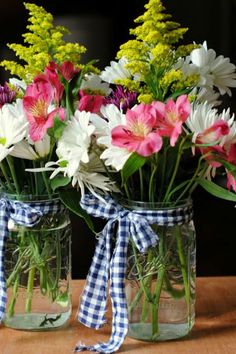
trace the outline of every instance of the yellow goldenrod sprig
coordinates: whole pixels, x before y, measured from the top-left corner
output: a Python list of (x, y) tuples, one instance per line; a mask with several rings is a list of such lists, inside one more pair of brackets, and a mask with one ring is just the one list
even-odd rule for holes
[(22, 35), (25, 45), (19, 44), (8, 44), (8, 47), (14, 51), (16, 56), (25, 63), (22, 65), (15, 61), (4, 60), (0, 62), (0, 66), (3, 66), (5, 69), (10, 71), (12, 75), (15, 75), (29, 83), (35, 75), (44, 70), (50, 61), (55, 61), (59, 64), (66, 60), (70, 61), (75, 65), (80, 65), (81, 54), (82, 54), (87, 50), (84, 46), (77, 43), (68, 43), (63, 40), (63, 35), (70, 33), (64, 26), (54, 26), (52, 14), (48, 13), (43, 7), (30, 3), (24, 3), (25, 8), (29, 11), (29, 15), (27, 28), (29, 32)]
[[(135, 36), (136, 38), (128, 41), (120, 46), (120, 49), (117, 54), (117, 58), (125, 57), (128, 61), (126, 67), (133, 76), (140, 79), (136, 85), (137, 91), (139, 94), (138, 100), (142, 102), (147, 102), (153, 99), (159, 99), (164, 100), (166, 95), (172, 95), (174, 91), (186, 90), (194, 84), (197, 80), (196, 76), (185, 77), (181, 71), (172, 69), (174, 64), (178, 61), (179, 58), (187, 55), (198, 46), (193, 44), (177, 46), (177, 43), (181, 40), (188, 29), (186, 28), (181, 28), (179, 23), (172, 21), (170, 14), (165, 13), (165, 8), (160, 0), (150, 0), (145, 6), (146, 12), (133, 21), (138, 24), (135, 28), (130, 30), (130, 34)], [(127, 80), (119, 80), (119, 83), (131, 90), (133, 88), (132, 79)]]

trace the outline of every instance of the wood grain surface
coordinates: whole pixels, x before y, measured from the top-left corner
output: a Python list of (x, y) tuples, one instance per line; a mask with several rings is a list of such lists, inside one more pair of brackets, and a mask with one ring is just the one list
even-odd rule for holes
[[(225, 277), (203, 277), (197, 279), (196, 323), (190, 335), (180, 340), (155, 343), (148, 343), (132, 339), (127, 337), (118, 353), (135, 354), (236, 354), (236, 277), (229, 276)], [(80, 341), (88, 344), (92, 344), (98, 341), (106, 341), (110, 335), (111, 312), (108, 310), (108, 323), (104, 328), (97, 331), (87, 328), (76, 321), (77, 306), (79, 302), (79, 298), (84, 284), (84, 280), (73, 280), (72, 284), (73, 290), (73, 312), (69, 326), (62, 329), (49, 332), (29, 332), (13, 330), (0, 326), (0, 354), (65, 354), (72, 353), (77, 342)]]

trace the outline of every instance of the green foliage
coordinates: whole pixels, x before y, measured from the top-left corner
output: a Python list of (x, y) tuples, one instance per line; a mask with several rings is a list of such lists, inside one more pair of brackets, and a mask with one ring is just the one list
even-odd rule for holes
[(51, 189), (52, 189), (54, 193), (56, 190), (56, 189), (67, 186), (70, 182), (72, 180), (68, 177), (67, 176), (57, 175), (57, 176), (50, 180)]
[(94, 228), (93, 223), (90, 217), (85, 210), (81, 208), (80, 204), (80, 200), (81, 196), (80, 193), (73, 188), (69, 189), (61, 190), (59, 192), (60, 199), (65, 206), (71, 211), (75, 214), (84, 219), (90, 230), (94, 231)]
[(66, 125), (67, 124), (63, 121), (57, 116), (55, 116), (54, 121), (53, 127), (48, 129), (47, 133), (56, 140), (58, 140), (61, 138), (64, 128), (65, 130)]
[(147, 159), (146, 157), (141, 156), (136, 153), (133, 153), (126, 162), (121, 172), (122, 182), (123, 186), (127, 181), (130, 176), (131, 176), (142, 167), (145, 163)]
[(204, 178), (199, 178), (197, 181), (201, 187), (214, 196), (225, 200), (236, 202), (236, 193), (231, 192), (211, 181), (207, 180)]

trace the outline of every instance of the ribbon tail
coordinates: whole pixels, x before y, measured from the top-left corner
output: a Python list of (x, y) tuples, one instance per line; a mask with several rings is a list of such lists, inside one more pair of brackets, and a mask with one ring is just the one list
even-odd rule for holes
[(0, 209), (0, 324), (3, 319), (5, 314), (7, 299), (6, 288), (4, 270), (4, 256), (5, 244), (5, 240), (8, 234), (8, 217), (7, 202), (3, 200), (1, 200)]
[(4, 271), (4, 241), (2, 237), (0, 239), (0, 324), (2, 321), (5, 313), (7, 300), (6, 289)]
[(107, 302), (107, 291), (109, 271), (110, 257), (110, 248), (111, 232), (113, 232), (113, 227), (108, 223), (104, 229), (99, 239), (95, 252), (88, 276), (87, 275), (87, 280), (82, 296), (78, 316), (78, 320), (83, 324), (89, 327), (96, 329), (100, 328), (106, 321), (105, 317)]
[(112, 325), (112, 331), (110, 339), (106, 342), (102, 343), (98, 343), (92, 346), (86, 346), (78, 342), (75, 352), (79, 352), (87, 350), (90, 351), (107, 354), (115, 352), (121, 347), (128, 331), (128, 315), (126, 299), (125, 292), (125, 287), (124, 280), (125, 282), (126, 262), (126, 258), (128, 243), (128, 231), (129, 225), (123, 220), (120, 221), (118, 237), (115, 249), (111, 260), (110, 269), (110, 293), (112, 305), (112, 312), (113, 316)]

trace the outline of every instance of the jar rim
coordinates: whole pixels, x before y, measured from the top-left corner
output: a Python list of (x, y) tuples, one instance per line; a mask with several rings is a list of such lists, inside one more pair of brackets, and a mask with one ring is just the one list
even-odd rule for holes
[(128, 209), (147, 209), (151, 210), (156, 209), (161, 209), (165, 210), (170, 209), (176, 209), (182, 207), (188, 206), (192, 206), (193, 203), (192, 198), (188, 198), (180, 200), (176, 203), (174, 201), (168, 202), (162, 202), (164, 201), (157, 202), (143, 201), (131, 200), (126, 198), (122, 198), (118, 200), (119, 204)]
[(25, 202), (42, 202), (46, 201), (59, 199), (59, 193), (54, 193), (50, 196), (47, 194), (41, 194), (43, 195), (37, 194), (38, 195), (30, 193), (28, 194), (24, 194), (24, 193), (19, 195), (16, 193), (11, 193), (3, 191), (1, 191), (1, 195), (11, 200), (15, 200)]

